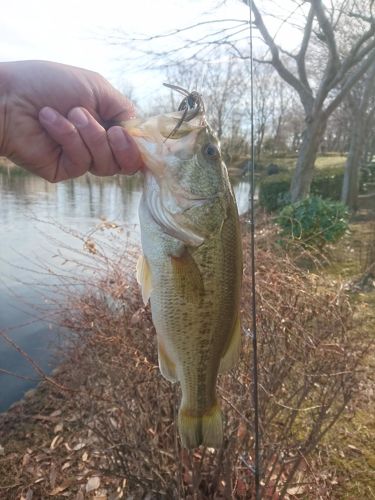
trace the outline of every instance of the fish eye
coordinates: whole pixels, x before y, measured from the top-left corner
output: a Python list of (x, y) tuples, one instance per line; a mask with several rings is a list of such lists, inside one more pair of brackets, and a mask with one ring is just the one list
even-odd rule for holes
[(206, 145), (205, 145), (203, 149), (203, 152), (205, 156), (212, 160), (217, 158), (221, 155), (220, 154), (218, 147), (214, 144), (210, 143)]

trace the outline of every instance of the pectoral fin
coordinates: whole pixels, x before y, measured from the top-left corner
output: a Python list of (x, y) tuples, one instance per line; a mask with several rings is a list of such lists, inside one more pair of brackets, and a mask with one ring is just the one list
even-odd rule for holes
[(158, 343), (158, 355), (159, 367), (160, 371), (164, 378), (168, 380), (173, 383), (177, 381), (176, 368), (175, 364), (168, 355), (161, 340), (159, 338)]
[(238, 360), (240, 352), (241, 342), (241, 329), (239, 315), (238, 313), (234, 327), (232, 331), (228, 345), (220, 363), (219, 372), (220, 373), (226, 372), (235, 366)]
[(152, 290), (152, 286), (151, 273), (149, 265), (146, 258), (141, 254), (137, 262), (136, 270), (136, 274), (137, 282), (141, 285), (142, 296), (144, 304), (146, 305), (150, 297)]
[(202, 276), (198, 266), (191, 255), (186, 247), (181, 256), (171, 256), (175, 289), (178, 295), (184, 298), (187, 302), (194, 303), (199, 301), (199, 297), (204, 293), (204, 285)]

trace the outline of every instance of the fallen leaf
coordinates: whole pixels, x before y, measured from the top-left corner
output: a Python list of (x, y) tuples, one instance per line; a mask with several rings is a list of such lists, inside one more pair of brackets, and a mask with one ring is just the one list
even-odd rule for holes
[(86, 446), (85, 443), (81, 443), (83, 442), (79, 443), (73, 447), (73, 450), (77, 451), (80, 450)]
[(52, 441), (50, 447), (50, 449), (55, 449), (63, 440), (63, 439), (61, 435), (56, 435)]
[(53, 411), (50, 415), (50, 417), (53, 417), (60, 416), (62, 412), (60, 411), (62, 410), (57, 410)]
[(93, 500), (107, 500), (108, 497), (107, 497), (106, 493), (100, 493), (95, 495), (94, 494)]
[(23, 457), (22, 462), (22, 466), (24, 467), (29, 463), (30, 459), (30, 455), (29, 453), (25, 453), (25, 455)]
[(53, 463), (52, 463), (49, 476), (50, 486), (52, 489), (54, 488), (56, 484), (57, 474), (56, 465)]
[(301, 485), (296, 485), (298, 486), (291, 487), (287, 489), (287, 493), (291, 495), (300, 495), (304, 493), (305, 491), (305, 487)]
[(63, 429), (63, 423), (59, 423), (55, 426), (54, 431), (55, 435), (56, 434), (62, 431)]
[(98, 476), (94, 476), (89, 479), (86, 485), (86, 492), (89, 492), (98, 489), (100, 485), (100, 479)]
[(237, 433), (237, 437), (241, 440), (245, 438), (247, 431), (247, 427), (246, 425), (242, 420), (239, 425)]
[(362, 451), (360, 449), (353, 445), (349, 444), (348, 447), (349, 449), (358, 453), (362, 454)]
[(54, 488), (49, 494), (51, 496), (55, 496), (59, 494), (68, 488), (69, 484), (64, 484), (66, 485), (61, 485)]

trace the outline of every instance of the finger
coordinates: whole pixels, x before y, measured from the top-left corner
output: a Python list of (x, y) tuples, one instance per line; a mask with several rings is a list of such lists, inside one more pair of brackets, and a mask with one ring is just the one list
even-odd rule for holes
[(113, 175), (119, 173), (120, 169), (115, 160), (108, 142), (107, 134), (106, 130), (102, 127), (88, 111), (83, 108), (77, 107), (71, 110), (68, 114), (68, 118), (78, 130), (80, 135), (91, 155), (93, 161), (89, 171), (96, 175), (103, 176)]
[(102, 83), (97, 90), (96, 94), (98, 107), (97, 109), (99, 116), (109, 124), (114, 122), (125, 121), (135, 117), (135, 108), (132, 102), (124, 96), (117, 90), (110, 85), (106, 81), (102, 81)]
[(140, 153), (133, 139), (126, 133), (122, 127), (118, 126), (112, 126), (107, 132), (109, 143), (113, 154), (120, 168), (120, 172), (124, 174), (132, 175), (143, 167), (143, 164)]
[(90, 153), (75, 126), (68, 120), (54, 109), (49, 107), (43, 107), (39, 113), (39, 121), (43, 127), (54, 141), (62, 147), (62, 151), (59, 158), (59, 169), (64, 171), (54, 173), (57, 181), (63, 178), (71, 178), (80, 176), (89, 170), (92, 160)]

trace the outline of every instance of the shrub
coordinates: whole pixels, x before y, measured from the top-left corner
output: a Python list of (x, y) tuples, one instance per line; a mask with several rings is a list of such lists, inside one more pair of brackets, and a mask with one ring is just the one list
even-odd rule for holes
[(342, 203), (325, 200), (317, 196), (313, 196), (287, 206), (283, 208), (277, 219), (277, 223), (282, 227), (282, 236), (295, 240), (299, 240), (303, 245), (321, 249), (327, 243), (333, 243), (339, 240), (344, 234), (348, 228), (348, 213), (347, 209)]
[(322, 198), (329, 199), (336, 201), (340, 201), (344, 175), (344, 168), (327, 167), (327, 168), (316, 170), (312, 181), (310, 193), (313, 195), (321, 196)]
[[(269, 212), (279, 210), (290, 203), (290, 198), (289, 193), (292, 176), (290, 172), (278, 174), (263, 179), (260, 184), (259, 195), (259, 204)], [(314, 176), (311, 185), (311, 195), (319, 196), (325, 199), (329, 199), (335, 201), (340, 201), (344, 175), (344, 167), (327, 167), (315, 170)], [(362, 187), (363, 179), (359, 180)]]
[(281, 208), (291, 200), (288, 199), (289, 189), (290, 191), (291, 175), (288, 173), (281, 173), (263, 178), (260, 184), (259, 193), (259, 201), (260, 205), (270, 212), (275, 211)]

